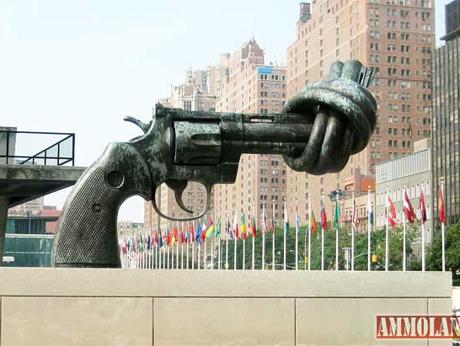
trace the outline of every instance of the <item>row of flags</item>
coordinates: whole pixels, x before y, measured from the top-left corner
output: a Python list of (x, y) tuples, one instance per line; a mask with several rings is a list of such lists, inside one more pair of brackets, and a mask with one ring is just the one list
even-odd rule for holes
[[(387, 191), (386, 197), (385, 210), (385, 214), (384, 216), (389, 225), (394, 229), (399, 223), (397, 217), (397, 213), (395, 205), (388, 192)], [(403, 204), (402, 208), (404, 216), (404, 220), (400, 220), (403, 222), (407, 222), (413, 224), (417, 219), (416, 213), (409, 197), (406, 190), (404, 190), (403, 195)], [(438, 204), (439, 220), (441, 224), (446, 224), (446, 213), (445, 208), (443, 188), (441, 188), (439, 192)], [(419, 205), (420, 215), (419, 220), (423, 225), (427, 220), (427, 212), (425, 195), (422, 189), (419, 199)]]
[[(253, 253), (254, 251), (254, 239), (259, 235), (257, 231), (256, 218), (250, 214), (246, 220), (245, 213), (241, 215), (239, 222), (235, 213), (232, 226), (227, 216), (223, 222), (219, 219), (215, 224), (210, 216), (206, 222), (191, 222), (176, 224), (165, 230), (156, 229), (151, 232), (145, 233), (128, 234), (121, 237), (120, 248), (122, 254), (136, 253), (157, 248), (165, 248), (187, 244), (206, 244), (206, 240), (247, 240), (249, 236), (253, 239)], [(311, 243), (311, 235), (316, 234), (321, 228), (321, 243), (322, 269), (324, 269), (324, 232), (328, 230), (328, 218), (322, 197), (320, 203), (320, 219), (316, 220), (314, 212), (309, 208), (307, 215), (307, 231), (304, 237), (308, 237), (308, 262), (310, 265)], [(385, 267), (388, 271), (388, 227), (395, 228), (400, 222), (395, 204), (387, 191), (384, 212), (386, 235), (386, 244)], [(417, 219), (414, 207), (406, 191), (404, 191), (402, 211), (404, 216), (402, 222), (404, 229), (404, 245), (405, 247), (405, 223), (413, 224)], [(352, 232), (351, 257), (351, 267), (354, 271), (354, 233), (359, 225), (358, 209), (353, 195), (350, 222)], [(338, 270), (339, 233), (341, 214), (339, 199), (334, 203), (333, 218), (331, 225), (336, 231), (336, 270)], [(263, 239), (263, 254), (265, 250), (265, 235), (272, 231), (273, 234), (273, 250), (275, 241), (274, 232), (276, 227), (274, 214), (270, 225), (267, 221), (267, 214), (264, 207), (262, 211), (261, 224), (260, 228)], [(371, 248), (371, 233), (374, 223), (374, 214), (369, 190), (368, 195), (367, 215), (368, 219), (368, 270), (370, 270)], [(446, 222), (446, 217), (443, 190), (441, 186), (438, 203), (439, 217), (442, 226), (443, 270), (445, 266), (444, 226)], [(427, 219), (425, 196), (422, 189), (419, 199), (420, 219), (422, 227), (422, 266), (424, 270), (424, 235), (423, 226)], [(289, 229), (287, 206), (285, 201), (284, 206), (284, 269), (286, 269), (286, 235)], [(298, 235), (300, 231), (301, 223), (300, 215), (296, 206), (295, 224), (296, 244), (295, 254), (296, 258), (296, 270), (298, 259)], [(406, 252), (404, 247), (404, 269), (405, 271), (405, 256)]]
[[(181, 244), (194, 243), (201, 243), (208, 239), (230, 239), (228, 240), (240, 239), (247, 240), (249, 236), (256, 238), (257, 234), (255, 218), (250, 216), (247, 221), (244, 213), (239, 224), (236, 217), (232, 228), (229, 221), (225, 221), (223, 226), (220, 218), (215, 225), (212, 218), (208, 218), (208, 223), (197, 222), (199, 223), (190, 222), (172, 225), (174, 226), (166, 230), (162, 230), (156, 229), (151, 232), (138, 232), (131, 234), (123, 235), (120, 244), (121, 252), (124, 254), (133, 249), (149, 250), (155, 246), (161, 247), (166, 246), (173, 246), (177, 243)], [(274, 228), (267, 228), (267, 231), (274, 230)], [(224, 226), (224, 231), (221, 230)]]

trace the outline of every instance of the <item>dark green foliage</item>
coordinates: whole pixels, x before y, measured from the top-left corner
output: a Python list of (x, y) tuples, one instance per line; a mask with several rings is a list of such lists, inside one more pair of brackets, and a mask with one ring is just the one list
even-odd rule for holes
[[(460, 269), (460, 223), (459, 223), (446, 227), (445, 243), (446, 249), (446, 269), (452, 272), (454, 285), (460, 284), (458, 276), (458, 272)], [(427, 261), (427, 266), (429, 270), (442, 270), (442, 251), (441, 230), (439, 229), (434, 232), (432, 244), (428, 252)]]

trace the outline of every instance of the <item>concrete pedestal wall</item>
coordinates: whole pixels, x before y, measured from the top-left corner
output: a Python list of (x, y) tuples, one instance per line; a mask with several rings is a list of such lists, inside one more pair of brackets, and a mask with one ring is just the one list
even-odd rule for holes
[(377, 314), (452, 314), (450, 273), (390, 272), (341, 272), (201, 271), (174, 271), (91, 269), (32, 269), (0, 268), (1, 324), (1, 345), (400, 345), (451, 345), (448, 340), (377, 340), (375, 336)]

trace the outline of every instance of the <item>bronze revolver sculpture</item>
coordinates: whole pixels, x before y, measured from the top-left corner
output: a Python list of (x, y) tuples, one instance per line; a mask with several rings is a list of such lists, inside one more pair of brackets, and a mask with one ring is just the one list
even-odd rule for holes
[(186, 211), (181, 195), (189, 181), (197, 181), (206, 187), (208, 204), (202, 214), (190, 216), (187, 220), (199, 218), (206, 212), (209, 206), (211, 186), (220, 183), (233, 183), (236, 178), (240, 156), (244, 153), (281, 154), (292, 169), (318, 175), (342, 170), (350, 156), (365, 148), (376, 125), (376, 101), (367, 90), (374, 70), (364, 67), (356, 59), (343, 63), (338, 61), (331, 66), (327, 80), (313, 83), (287, 102), (281, 114), (268, 114), (258, 115), (189, 111), (167, 108), (157, 103), (153, 118), (147, 125), (133, 118), (125, 119), (138, 125), (145, 134), (126, 143), (110, 143), (100, 158), (86, 170), (74, 187), (67, 200), (60, 220), (53, 248), (53, 265), (57, 267), (120, 267), (120, 261), (117, 234), (117, 218), (118, 210), (123, 201), (136, 194), (152, 202), (154, 208), (162, 217), (177, 220), (161, 213), (155, 202), (155, 193), (160, 184), (165, 183), (174, 191), (178, 205)]

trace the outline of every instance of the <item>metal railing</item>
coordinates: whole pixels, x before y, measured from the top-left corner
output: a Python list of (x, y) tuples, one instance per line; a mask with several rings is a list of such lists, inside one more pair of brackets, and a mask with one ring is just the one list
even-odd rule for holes
[[(75, 133), (48, 132), (28, 131), (6, 130), (0, 129), (0, 163), (13, 164), (51, 165), (55, 165), (60, 166), (68, 164), (74, 167), (75, 153)], [(21, 140), (21, 135), (32, 135), (53, 136), (57, 136), (61, 137), (58, 141), (35, 153), (30, 155), (19, 155), (15, 153), (16, 143)]]

